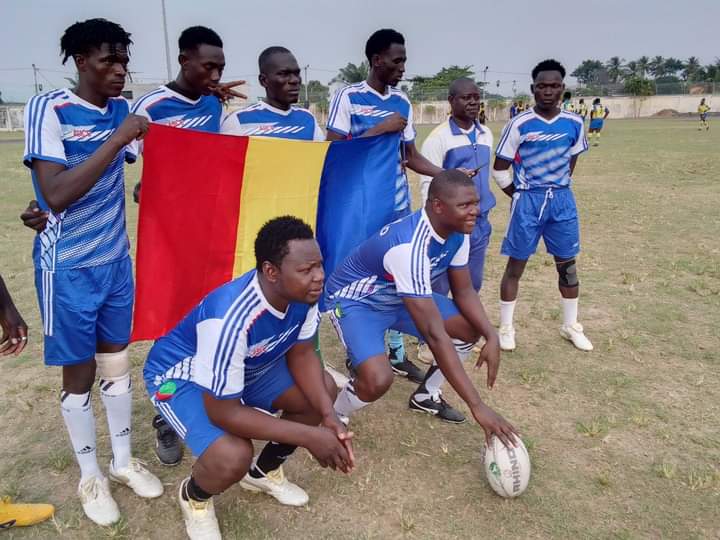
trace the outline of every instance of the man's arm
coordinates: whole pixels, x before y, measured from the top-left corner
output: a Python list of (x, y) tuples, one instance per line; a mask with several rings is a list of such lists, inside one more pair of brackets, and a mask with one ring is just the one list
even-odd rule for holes
[(28, 202), (28, 207), (21, 213), (20, 218), (25, 226), (32, 229), (37, 233), (42, 232), (46, 227), (48, 219), (48, 212), (40, 209), (37, 200), (32, 200)]
[(578, 155), (574, 155), (571, 157), (570, 164), (570, 175), (572, 176), (574, 172), (576, 164), (578, 159)]
[[(504, 158), (496, 157), (493, 167), (493, 177), (504, 193), (510, 197), (512, 197), (515, 190), (514, 184), (510, 175), (512, 174), (509, 170), (512, 162)], [(502, 188), (501, 182), (506, 185)], [(510, 183), (507, 183), (507, 179), (509, 179)], [(501, 173), (506, 172), (506, 175)]]
[(88, 192), (94, 185), (108, 166), (122, 149), (132, 141), (141, 137), (147, 132), (148, 124), (147, 119), (131, 114), (124, 121), (111, 137), (86, 160), (78, 166), (68, 169), (63, 164), (39, 159), (33, 160), (32, 165), (37, 177), (40, 189), (44, 199), (52, 210), (57, 213), (61, 212)]
[(406, 165), (411, 169), (417, 173), (426, 176), (433, 177), (444, 170), (430, 161), (417, 150), (414, 141), (404, 142), (405, 150)]
[(310, 403), (314, 410), (324, 418), (328, 417), (336, 419), (332, 401), (325, 386), (323, 371), (320, 360), (315, 352), (312, 340), (298, 342), (289, 349), (286, 355), (288, 368), (294, 380), (298, 387)]
[(499, 339), (496, 331), (490, 322), (478, 295), (472, 285), (471, 277), (467, 266), (449, 269), (448, 276), (453, 299), (459, 310), (464, 317), (486, 340), (476, 366), (481, 367), (483, 363), (487, 363), (488, 372), (487, 377), (487, 388), (493, 388), (499, 367), (500, 358)]
[(3, 356), (12, 354), (19, 355), (25, 347), (27, 340), (27, 326), (16, 308), (1, 276), (0, 277), (0, 326), (2, 329), (2, 334), (0, 337), (0, 356)]

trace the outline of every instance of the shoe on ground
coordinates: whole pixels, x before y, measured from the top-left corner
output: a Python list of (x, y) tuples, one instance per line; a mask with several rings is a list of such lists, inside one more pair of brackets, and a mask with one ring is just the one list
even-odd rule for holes
[(255, 478), (248, 473), (240, 482), (240, 486), (249, 491), (267, 493), (276, 499), (282, 504), (290, 506), (302, 506), (308, 503), (309, 499), (308, 495), (303, 489), (289, 481), (284, 474), (282, 466), (277, 469), (266, 474), (260, 478)]
[(129, 466), (121, 469), (115, 469), (112, 460), (109, 467), (109, 476), (112, 481), (128, 486), (139, 496), (145, 498), (155, 498), (160, 497), (163, 493), (164, 489), (161, 481), (147, 469), (141, 461), (135, 458), (130, 458)]
[(185, 524), (186, 532), (190, 540), (221, 540), (222, 538), (214, 509), (213, 497), (203, 502), (197, 501), (190, 499), (186, 501), (183, 497), (183, 493), (189, 478), (187, 478), (181, 483), (178, 497), (179, 503), (181, 508)]
[(49, 504), (33, 504), (13, 503), (10, 497), (0, 498), (0, 530), (6, 529), (15, 526), (21, 527), (26, 526), (30, 526), (45, 521), (54, 515), (54, 506)]
[(418, 399), (418, 394), (426, 392), (423, 387), (410, 397), (409, 403), (409, 407), (412, 411), (419, 412), (423, 412), (437, 417), (447, 422), (457, 424), (465, 422), (466, 418), (461, 412), (454, 408), (445, 401), (441, 394), (428, 397), (423, 400)]
[(424, 344), (418, 345), (418, 350), (417, 357), (419, 361), (425, 364), (430, 365), (434, 362), (434, 357), (429, 347), (426, 343), (422, 343)]
[(515, 337), (515, 328), (511, 325), (501, 325), (498, 331), (500, 347), (502, 351), (511, 351), (515, 350), (516, 346)]
[(121, 518), (119, 509), (111, 493), (108, 479), (103, 477), (92, 476), (81, 482), (78, 489), (78, 494), (80, 498), (83, 510), (87, 517), (98, 525), (104, 526), (108, 526), (118, 521)]
[(158, 414), (153, 419), (152, 425), (156, 432), (155, 452), (160, 463), (166, 466), (173, 466), (177, 465), (182, 461), (183, 453), (183, 445), (181, 440), (170, 425), (166, 423), (162, 416)]
[(575, 324), (560, 327), (560, 335), (567, 340), (571, 341), (576, 348), (583, 351), (592, 351), (594, 347), (587, 337), (584, 334), (583, 326), (579, 323), (573, 323)]
[(405, 357), (402, 362), (393, 362), (391, 357), (390, 362), (391, 368), (395, 375), (405, 377), (409, 380), (420, 385), (423, 381), (426, 373)]

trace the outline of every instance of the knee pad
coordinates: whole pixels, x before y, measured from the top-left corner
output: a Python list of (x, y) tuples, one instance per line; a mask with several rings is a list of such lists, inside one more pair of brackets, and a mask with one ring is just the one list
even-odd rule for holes
[(558, 273), (560, 286), (569, 288), (576, 287), (580, 284), (577, 276), (576, 261), (573, 257), (573, 259), (556, 264)]
[(101, 392), (107, 395), (118, 395), (123, 394), (129, 391), (131, 387), (130, 374), (130, 366), (128, 350), (126, 349), (122, 351), (114, 353), (96, 353), (95, 357), (97, 366), (97, 372), (99, 376)]

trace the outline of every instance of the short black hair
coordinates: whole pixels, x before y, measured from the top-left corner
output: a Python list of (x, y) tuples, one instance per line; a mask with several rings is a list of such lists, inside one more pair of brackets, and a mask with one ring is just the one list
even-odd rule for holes
[(78, 54), (85, 54), (94, 48), (99, 49), (104, 42), (112, 46), (120, 44), (128, 48), (131, 43), (130, 34), (123, 29), (120, 25), (102, 18), (95, 18), (72, 24), (65, 31), (60, 41), (61, 53), (63, 57), (62, 64), (66, 63), (67, 59)]
[(475, 186), (473, 179), (463, 172), (458, 169), (445, 169), (433, 178), (430, 184), (428, 192), (428, 201), (431, 198), (442, 198), (442, 195), (447, 194), (449, 190), (458, 187), (471, 186)]
[(180, 51), (196, 50), (200, 45), (205, 44), (222, 48), (223, 47), (223, 43), (219, 35), (212, 29), (202, 26), (193, 26), (183, 30), (179, 37), (178, 44)]
[(255, 240), (256, 269), (261, 271), (263, 263), (267, 261), (280, 268), (282, 261), (289, 251), (288, 243), (292, 240), (314, 239), (312, 228), (300, 219), (292, 216), (282, 216), (271, 219), (262, 226)]
[(380, 29), (373, 33), (366, 42), (365, 53), (368, 62), (372, 62), (372, 57), (376, 54), (380, 54), (390, 48), (391, 44), (396, 44), (405, 45), (405, 40), (402, 34), (393, 29)]
[(599, 97), (597, 98), (595, 98), (592, 103), (593, 105), (600, 104), (601, 101)]
[(282, 46), (270, 46), (263, 50), (260, 54), (258, 58), (258, 65), (260, 73), (264, 73), (268, 62), (271, 57), (275, 54), (281, 53), (285, 53), (292, 54), (290, 50)]
[(540, 72), (547, 71), (559, 71), (563, 80), (567, 72), (561, 63), (554, 59), (547, 59), (537, 64), (534, 68), (531, 73), (533, 81), (535, 80)]
[(567, 100), (571, 99), (572, 95), (573, 94), (569, 91), (565, 91), (563, 95), (563, 100)]
[(459, 87), (465, 83), (469, 83), (477, 86), (477, 82), (468, 77), (462, 77), (456, 79), (452, 81), (449, 87), (448, 94), (450, 96), (455, 96), (459, 91)]
[(584, 103), (584, 99), (582, 98), (580, 98), (579, 103)]

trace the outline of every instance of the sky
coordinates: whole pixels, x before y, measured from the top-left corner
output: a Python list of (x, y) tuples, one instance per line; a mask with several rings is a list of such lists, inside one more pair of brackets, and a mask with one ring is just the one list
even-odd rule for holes
[[(227, 66), (224, 79), (247, 79), (250, 96), (257, 96), (257, 54), (268, 45), (283, 45), (293, 51), (301, 66), (309, 65), (308, 78), (327, 83), (346, 62), (360, 63), (364, 56), (364, 44), (370, 34), (378, 28), (391, 27), (405, 34), (408, 56), (406, 76), (431, 75), (446, 65), (472, 65), (480, 81), (485, 67), (490, 90), (512, 96), (513, 85), (518, 92), (527, 91), (530, 81), (529, 72), (537, 62), (551, 56), (561, 61), (571, 72), (583, 59), (619, 56), (628, 60), (643, 56), (699, 57), (703, 63), (711, 63), (720, 53), (717, 24), (720, 19), (720, 0), (685, 0), (681, 2), (658, 2), (654, 0), (577, 0), (573, 2), (515, 0), (505, 4), (486, 0), (299, 0), (249, 1), (245, 0), (165, 0), (173, 77), (177, 67), (177, 38), (184, 27), (201, 24), (215, 29), (224, 40)], [(167, 81), (161, 0), (0, 0), (0, 90), (5, 101), (24, 101), (34, 93), (32, 63), (39, 67), (38, 82), (46, 89), (67, 85), (63, 78), (74, 74), (71, 62), (62, 67), (58, 40), (66, 27), (78, 20), (102, 16), (119, 23), (132, 34), (133, 44), (130, 68), (137, 82), (161, 83)]]

